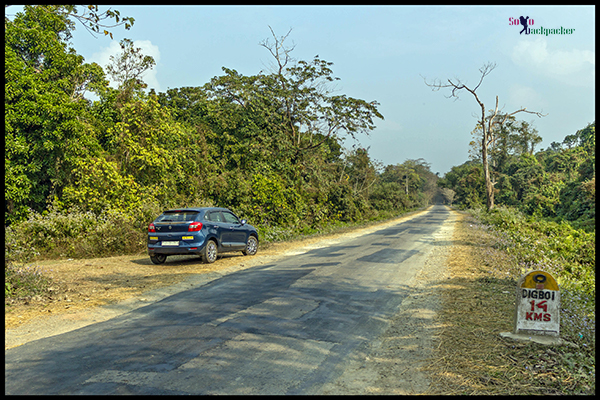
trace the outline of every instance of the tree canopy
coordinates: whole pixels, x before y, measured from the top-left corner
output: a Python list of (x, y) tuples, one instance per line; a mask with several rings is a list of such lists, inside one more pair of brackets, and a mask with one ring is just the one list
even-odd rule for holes
[[(576, 226), (594, 230), (595, 220), (595, 121), (573, 134), (566, 135), (562, 143), (552, 143), (547, 149), (534, 152), (535, 145), (541, 142), (541, 138), (531, 124), (513, 119), (497, 132), (499, 138), (490, 152), (492, 169), (491, 174), (495, 182), (494, 186), (497, 204), (516, 207), (527, 214), (570, 221)], [(455, 203), (471, 208), (480, 205), (485, 194), (483, 190), (483, 180), (476, 176), (481, 165), (477, 159), (476, 151), (474, 159), (460, 166), (454, 167), (439, 182), (440, 187), (453, 189), (456, 193)]]

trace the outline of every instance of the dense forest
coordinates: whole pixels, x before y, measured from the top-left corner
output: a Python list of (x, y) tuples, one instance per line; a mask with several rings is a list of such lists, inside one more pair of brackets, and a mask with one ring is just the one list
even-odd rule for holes
[[(490, 152), (492, 176), (497, 204), (516, 208), (525, 214), (557, 221), (566, 221), (573, 226), (590, 232), (595, 230), (595, 121), (572, 134), (566, 135), (562, 143), (554, 142), (546, 149), (535, 152), (535, 146), (542, 141), (536, 129), (529, 123), (512, 119), (497, 131), (495, 143)], [(439, 180), (438, 185), (451, 191), (454, 202), (465, 208), (475, 208), (485, 202), (485, 190), (479, 148), (474, 140), (471, 144), (471, 160), (459, 166), (454, 167)], [(479, 127), (472, 132), (477, 136)]]
[[(275, 35), (259, 44), (272, 55), (272, 70), (247, 77), (228, 67), (203, 86), (174, 88), (160, 94), (147, 89), (142, 77), (155, 63), (128, 39), (121, 40), (121, 51), (106, 68), (86, 63), (69, 42), (80, 16), (75, 6), (27, 6), (11, 20), (5, 17), (5, 251), (7, 261), (42, 253), (48, 256), (93, 256), (142, 251), (147, 224), (165, 208), (210, 205), (226, 206), (259, 228), (265, 240), (282, 240), (294, 233), (311, 233), (332, 225), (382, 219), (439, 201), (471, 209), (485, 203), (480, 155), (474, 145), (471, 159), (439, 178), (422, 158), (383, 167), (356, 140), (370, 133), (382, 117), (376, 101), (358, 99), (333, 92), (333, 64), (318, 57), (308, 61), (293, 59), (283, 37)], [(490, 156), (498, 206), (513, 206), (530, 215), (565, 220), (585, 230), (595, 230), (595, 122), (542, 151), (533, 152), (542, 139), (531, 124), (511, 118), (498, 131)], [(98, 18), (87, 18), (92, 30), (99, 32)], [(109, 75), (119, 86), (109, 86)], [(113, 237), (112, 243), (100, 238)]]
[[(127, 39), (121, 41), (122, 51), (105, 70), (97, 64), (87, 64), (68, 43), (75, 25), (76, 9), (63, 6), (27, 6), (11, 20), (5, 19), (5, 224), (11, 231), (27, 225), (36, 251), (49, 246), (48, 239), (72, 236), (84, 229), (99, 229), (103, 220), (144, 234), (147, 224), (166, 208), (211, 205), (226, 206), (261, 229), (266, 237), (276, 239), (286, 231), (308, 232), (332, 224), (383, 218), (428, 204), (437, 193), (436, 178), (425, 160), (419, 159), (382, 167), (356, 140), (372, 131), (381, 115), (376, 101), (367, 101), (332, 92), (331, 84), (340, 78), (333, 76), (332, 63), (316, 57), (311, 61), (293, 60), (282, 36), (261, 42), (274, 58), (272, 71), (248, 77), (224, 66), (223, 73), (202, 86), (171, 89), (164, 93), (147, 92), (141, 76), (155, 64), (151, 56), (146, 56)], [(115, 252), (134, 250), (127, 244), (131, 231), (109, 233), (123, 238)], [(109, 87), (108, 76), (118, 83), (118, 88)], [(13, 255), (21, 248), (7, 244)], [(132, 243), (133, 248), (144, 249)]]

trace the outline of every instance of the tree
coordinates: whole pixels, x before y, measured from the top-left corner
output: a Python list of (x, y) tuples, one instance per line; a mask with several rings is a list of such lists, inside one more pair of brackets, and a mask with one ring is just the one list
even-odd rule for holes
[[(128, 31), (134, 23), (134, 17), (121, 17), (119, 11), (109, 9), (104, 12), (99, 12), (98, 5), (88, 5), (86, 9), (82, 13), (78, 13), (75, 6), (65, 6), (68, 12), (65, 14), (74, 18), (84, 25), (91, 34), (100, 33), (101, 28), (104, 35), (109, 35), (113, 39), (112, 33), (106, 30), (123, 25)], [(116, 21), (114, 24), (107, 24), (103, 21), (113, 19)]]
[(395, 182), (402, 186), (405, 195), (409, 196), (409, 188), (417, 189), (420, 183), (419, 175), (415, 172), (414, 166), (409, 162), (412, 160), (407, 160), (404, 164), (388, 165), (381, 176), (381, 179), (386, 182)]
[(88, 101), (82, 97), (86, 90), (98, 92), (106, 85), (102, 68), (96, 64), (85, 64), (82, 57), (66, 46), (72, 23), (56, 6), (32, 6), (26, 5), (23, 12), (17, 14), (13, 21), (5, 20), (5, 161), (6, 165), (5, 184), (5, 216), (7, 223), (15, 222), (26, 217), (29, 208), (41, 212), (53, 198), (60, 195), (63, 187), (72, 179), (72, 172), (78, 160), (92, 156), (100, 150), (93, 124), (87, 123)]
[[(108, 30), (119, 26), (123, 26), (128, 30), (134, 25), (134, 17), (121, 17), (120, 12), (116, 10), (109, 9), (104, 12), (99, 12), (98, 5), (87, 5), (81, 13), (75, 5), (53, 5), (49, 6), (45, 6), (35, 6), (38, 7), (46, 7), (49, 11), (78, 21), (93, 35), (100, 33), (101, 29), (104, 35), (113, 38), (112, 33)], [(106, 23), (105, 21), (115, 19), (115, 23)], [(69, 29), (74, 29), (74, 25), (71, 21)], [(10, 6), (5, 4), (5, 9)], [(5, 23), (7, 19), (5, 16)]]
[[(509, 157), (518, 156), (525, 153), (534, 154), (535, 147), (543, 141), (537, 130), (531, 124), (525, 121), (517, 121), (513, 115), (506, 120), (504, 124), (497, 126), (495, 133), (496, 140), (490, 146), (488, 150), (488, 158), (495, 166), (498, 170), (502, 170), (502, 165), (505, 164)], [(469, 143), (471, 148), (469, 152), (472, 158), (481, 160), (481, 146), (477, 141), (473, 141)], [(471, 133), (476, 138), (482, 137), (482, 127), (478, 121), (475, 128)], [(504, 115), (499, 115), (498, 119), (504, 119)]]
[(490, 210), (494, 207), (494, 183), (491, 178), (490, 173), (488, 155), (489, 148), (496, 141), (495, 131), (496, 127), (502, 126), (510, 117), (518, 113), (523, 112), (534, 114), (540, 117), (545, 116), (538, 112), (528, 111), (525, 107), (511, 113), (501, 114), (498, 108), (498, 96), (496, 96), (496, 102), (494, 110), (490, 110), (490, 115), (486, 117), (486, 110), (485, 106), (476, 93), (486, 76), (492, 72), (496, 65), (492, 63), (488, 63), (479, 69), (481, 76), (480, 80), (474, 87), (470, 87), (463, 83), (458, 79), (448, 79), (446, 84), (436, 80), (432, 83), (427, 83), (426, 79), (424, 83), (435, 91), (445, 88), (451, 88), (451, 93), (449, 97), (457, 98), (460, 91), (465, 90), (473, 95), (481, 109), (481, 114), (479, 122), (482, 131), (481, 142), (481, 152), (485, 183), (487, 209)]
[[(184, 109), (175, 113), (178, 117), (209, 127), (206, 140), (220, 175), (214, 182), (215, 195), (226, 194), (235, 183), (228, 178), (253, 181), (256, 189), (263, 180), (254, 180), (255, 175), (265, 176), (272, 183), (272, 175), (278, 175), (283, 179), (281, 184), (301, 199), (292, 201), (292, 195), (286, 197), (308, 224), (324, 222), (327, 218), (356, 220), (368, 206), (368, 196), (377, 174), (366, 152), (355, 152), (345, 157), (340, 145), (345, 138), (369, 133), (374, 127), (374, 120), (382, 116), (377, 110), (377, 103), (334, 94), (329, 86), (338, 79), (333, 77), (332, 64), (317, 57), (308, 62), (294, 60), (291, 56), (292, 47), (288, 47), (285, 38), (276, 38), (275, 43), (264, 40), (261, 44), (271, 52), (274, 61), (272, 69), (248, 77), (233, 69), (223, 67), (224, 75), (213, 78), (210, 82), (197, 90), (186, 88), (158, 96), (163, 104), (181, 105)], [(250, 209), (252, 205), (239, 203), (240, 208)]]
[(125, 176), (132, 176), (136, 182), (143, 186), (151, 189), (155, 197), (161, 201), (166, 201), (170, 197), (175, 200), (174, 195), (187, 192), (191, 194), (199, 190), (198, 186), (193, 184), (196, 180), (185, 178), (201, 176), (203, 162), (200, 155), (196, 151), (197, 147), (196, 138), (187, 131), (185, 126), (174, 121), (169, 109), (160, 106), (156, 97), (152, 95), (145, 101), (138, 100), (128, 103), (121, 108), (121, 121), (108, 130), (108, 136), (115, 151), (115, 157), (121, 172)]
[(148, 55), (144, 56), (141, 52), (142, 48), (135, 48), (132, 40), (126, 38), (121, 40), (120, 45), (122, 51), (117, 57), (110, 56), (111, 63), (106, 68), (108, 73), (118, 84), (120, 89), (124, 89), (125, 85), (131, 85), (135, 87), (144, 88), (148, 86), (141, 80), (141, 76), (148, 70), (153, 68), (156, 64), (154, 58)]
[(442, 195), (447, 203), (451, 206), (456, 193), (454, 190), (447, 188), (442, 188), (441, 191)]
[(364, 195), (368, 196), (368, 191), (376, 181), (376, 168), (373, 162), (368, 155), (368, 148), (354, 148), (346, 154), (343, 172), (346, 177), (348, 182), (352, 184), (353, 192), (357, 195)]
[(405, 197), (412, 202), (411, 206), (429, 204), (437, 191), (437, 182), (438, 178), (430, 169), (430, 165), (424, 159), (420, 158), (415, 160), (410, 159), (401, 164), (391, 165), (386, 166), (380, 177), (381, 181), (387, 183), (395, 183), (402, 191)]
[(448, 188), (456, 191), (455, 202), (462, 205), (467, 208), (474, 208), (482, 205), (485, 194), (485, 184), (482, 172), (483, 169), (481, 164), (473, 161), (468, 161), (463, 164), (458, 166), (453, 166), (450, 171), (445, 174), (444, 177), (438, 180), (437, 185), (441, 188)]
[(264, 41), (260, 44), (269, 50), (277, 64), (275, 70), (268, 74), (261, 73), (252, 77), (245, 77), (232, 70), (224, 68), (227, 75), (213, 80), (207, 89), (213, 96), (227, 98), (243, 107), (248, 107), (262, 114), (262, 119), (271, 133), (279, 132), (290, 148), (294, 150), (294, 158), (307, 151), (321, 146), (330, 138), (341, 139), (343, 133), (353, 137), (359, 133), (367, 134), (375, 127), (374, 118), (384, 118), (377, 109), (378, 103), (374, 101), (369, 102), (344, 95), (332, 95), (332, 90), (327, 84), (339, 79), (332, 76), (331, 62), (320, 59), (318, 55), (311, 61), (295, 61), (289, 56), (294, 47), (286, 47), (284, 43), (289, 33), (278, 39), (271, 29), (275, 42)]
[[(542, 138), (537, 134), (537, 130), (528, 123), (524, 121), (517, 121), (514, 116), (510, 116), (504, 124), (497, 127), (495, 131), (496, 140), (490, 144), (488, 151), (488, 162), (490, 166), (490, 175), (494, 188), (494, 199), (496, 203), (506, 204), (505, 205), (514, 203), (514, 197), (513, 188), (510, 179), (507, 179), (507, 167), (517, 158), (524, 154), (533, 155), (536, 145), (542, 141)], [(475, 140), (470, 143), (471, 148), (469, 152), (473, 160), (482, 160), (481, 144)], [(476, 127), (472, 133), (476, 138), (482, 136), (481, 124), (477, 123)], [(500, 119), (505, 118), (501, 114)]]

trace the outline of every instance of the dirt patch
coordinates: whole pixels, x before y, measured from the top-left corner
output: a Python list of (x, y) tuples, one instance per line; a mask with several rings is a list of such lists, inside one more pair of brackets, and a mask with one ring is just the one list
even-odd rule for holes
[[(176, 284), (196, 274), (205, 274), (226, 269), (234, 265), (252, 264), (252, 257), (245, 257), (240, 253), (225, 254), (214, 264), (204, 264), (199, 257), (185, 256), (170, 256), (165, 264), (154, 265), (146, 254), (91, 259), (71, 260), (52, 260), (38, 262), (34, 264), (42, 269), (46, 275), (52, 278), (54, 285), (43, 295), (30, 298), (5, 301), (5, 329), (13, 329), (34, 320), (52, 315), (70, 314), (84, 310), (91, 312), (97, 307), (113, 304), (136, 297), (142, 297), (143, 293), (159, 288)], [(267, 249), (261, 249), (261, 257), (273, 255), (300, 244), (283, 243), (272, 245)]]
[[(498, 333), (512, 330), (512, 317), (514, 310), (514, 291), (517, 284), (507, 272), (514, 261), (507, 258), (507, 254), (494, 249), (495, 239), (469, 215), (462, 213), (457, 221), (453, 245), (447, 264), (447, 278), (440, 288), (441, 311), (436, 317), (440, 329), (435, 338), (435, 350), (422, 369), (427, 372), (432, 383), (425, 394), (445, 395), (466, 394), (474, 395), (489, 394), (521, 394), (510, 389), (511, 379), (499, 379), (502, 368), (508, 363), (515, 364), (513, 360), (507, 357), (504, 350), (510, 346), (515, 346), (515, 342), (503, 340)], [(490, 265), (501, 265), (503, 268), (494, 268)]]

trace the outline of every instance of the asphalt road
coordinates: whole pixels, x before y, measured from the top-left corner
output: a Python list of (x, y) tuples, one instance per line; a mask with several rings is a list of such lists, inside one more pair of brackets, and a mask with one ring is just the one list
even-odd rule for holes
[(450, 214), (444, 206), (433, 206), (430, 210), (402, 223), (331, 246), (280, 259), (276, 263), (253, 267), (224, 276), (205, 285), (181, 292), (112, 319), (63, 334), (31, 342), (5, 351), (5, 394), (318, 394), (325, 384), (338, 378), (349, 361), (361, 357), (371, 341), (380, 336), (409, 291), (407, 284), (420, 269), (433, 244), (433, 236)]

